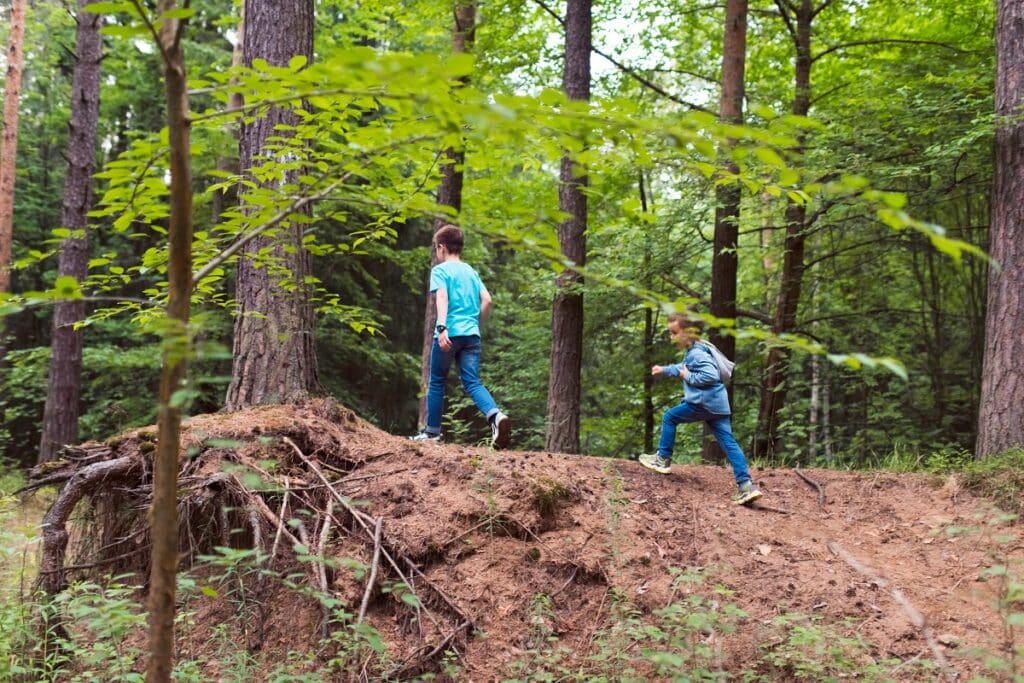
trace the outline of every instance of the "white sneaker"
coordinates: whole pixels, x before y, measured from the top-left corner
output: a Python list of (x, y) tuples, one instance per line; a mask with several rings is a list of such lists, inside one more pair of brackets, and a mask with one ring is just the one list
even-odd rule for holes
[(440, 442), (441, 440), (441, 434), (430, 434), (425, 431), (421, 431), (421, 432), (415, 435), (407, 438), (411, 441), (421, 442), (425, 441)]
[(491, 421), (492, 437), (492, 447), (498, 450), (505, 449), (510, 445), (511, 427), (511, 422), (508, 416), (500, 412), (496, 413)]

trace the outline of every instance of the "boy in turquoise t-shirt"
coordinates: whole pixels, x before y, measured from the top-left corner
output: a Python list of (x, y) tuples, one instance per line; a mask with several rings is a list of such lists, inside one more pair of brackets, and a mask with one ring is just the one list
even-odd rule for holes
[(465, 237), (457, 226), (449, 224), (441, 227), (435, 234), (433, 242), (441, 262), (432, 269), (430, 279), (430, 291), (436, 293), (437, 322), (430, 362), (430, 378), (427, 395), (427, 419), (423, 430), (411, 440), (441, 441), (441, 426), (446, 380), (453, 361), (457, 363), (459, 374), (465, 389), (479, 409), (487, 418), (492, 430), (492, 446), (497, 449), (508, 448), (511, 435), (511, 422), (507, 415), (501, 412), (492, 396), (479, 379), (481, 345), (480, 336), (480, 324), (487, 316), (492, 306), (491, 297), (476, 271), (460, 259)]

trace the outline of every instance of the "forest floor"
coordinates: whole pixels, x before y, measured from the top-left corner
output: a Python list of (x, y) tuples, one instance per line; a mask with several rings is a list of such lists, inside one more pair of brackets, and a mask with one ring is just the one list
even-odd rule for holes
[[(378, 675), (407, 678), (442, 669), (441, 654), (449, 649), (448, 674), (459, 680), (582, 680), (585, 675), (667, 681), (671, 671), (723, 671), (732, 680), (821, 680), (833, 676), (872, 680), (952, 680), (987, 673), (980, 651), (1005, 661), (1012, 636), (999, 602), (1013, 584), (997, 567), (1014, 566), (1024, 557), (1015, 522), (1000, 519), (994, 507), (964, 491), (955, 478), (875, 472), (757, 469), (754, 477), (766, 495), (756, 508), (732, 504), (733, 479), (727, 467), (674, 465), (671, 475), (656, 474), (628, 460), (414, 442), (384, 433), (343, 409), (327, 410), (316, 402), (307, 406), (263, 408), (231, 415), (197, 416), (186, 424), (183, 440), (194, 462), (203, 442), (224, 461), (262, 463), (277, 456), (286, 486), (295, 491), (325, 489), (320, 475), (363, 512), (338, 520), (323, 555), (355, 559), (369, 568), (377, 551), (378, 583), (405, 580), (420, 601), (401, 602), (401, 589), (368, 600), (365, 617), (386, 642), (388, 664), (376, 663)], [(322, 634), (319, 606), (282, 588), (267, 588), (259, 594), (260, 608), (235, 642), (248, 642), (259, 618), (256, 656), (268, 666), (280, 664), (289, 652), (308, 651)], [(213, 632), (240, 611), (221, 600), (209, 600), (194, 613), (179, 655), (206, 661), (209, 675), (218, 675)], [(354, 620), (363, 599), (366, 576), (339, 567), (324, 574), (330, 593), (346, 602)], [(144, 442), (139, 431), (116, 443), (119, 454)], [(319, 466), (305, 468), (287, 453), (300, 451)], [(379, 542), (360, 520), (381, 520)], [(266, 497), (270, 509), (284, 508), (279, 489)]]

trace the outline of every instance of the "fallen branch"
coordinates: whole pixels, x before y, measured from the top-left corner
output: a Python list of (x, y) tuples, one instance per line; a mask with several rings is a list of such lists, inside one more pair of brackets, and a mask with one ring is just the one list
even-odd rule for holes
[(748, 507), (755, 509), (778, 513), (779, 514), (792, 514), (790, 510), (767, 505), (759, 501), (755, 501), (748, 504)]
[[(341, 495), (323, 473), (316, 463), (306, 456), (290, 438), (284, 436), (282, 440), (292, 447), (301, 459), (322, 481), (332, 495), (364, 530), (372, 539), (374, 535), (371, 531), (367, 520), (373, 521), (368, 515), (355, 508), (346, 497)], [(472, 622), (442, 591), (431, 583), (408, 558), (402, 557), (416, 573), (420, 575), (432, 589), (454, 612), (465, 620)], [(412, 588), (411, 582), (406, 578), (403, 572), (389, 552), (382, 545), (381, 552), (413, 595), (422, 603), (422, 601)], [(440, 626), (428, 609), (426, 613), (433, 623), (440, 629)]]
[(43, 517), (42, 525), (43, 545), (39, 573), (36, 583), (37, 587), (47, 594), (52, 595), (62, 590), (65, 584), (64, 573), (65, 553), (69, 537), (66, 527), (67, 521), (78, 502), (105, 481), (122, 478), (128, 475), (137, 464), (131, 457), (125, 456), (120, 458), (90, 464), (74, 473), (67, 481), (56, 500)]
[(798, 468), (793, 468), (797, 476), (817, 490), (818, 498), (818, 503), (820, 507), (824, 507), (826, 502), (826, 498), (823, 487), (816, 481), (807, 476)]
[(914, 626), (920, 630), (928, 646), (948, 681), (956, 681), (959, 674), (948, 662), (938, 644), (931, 629), (922, 613), (916, 609), (899, 589), (890, 585), (889, 581), (859, 561), (837, 543), (829, 540), (826, 545), (832, 554), (842, 560), (855, 571), (864, 576), (880, 587), (888, 589), (891, 596), (899, 604)]
[(464, 621), (454, 628), (439, 644), (426, 654), (422, 655), (414, 655), (408, 659), (402, 664), (391, 671), (385, 676), (385, 679), (399, 678), (421, 663), (430, 660), (445, 649), (459, 632), (473, 625), (468, 621)]
[(376, 522), (374, 536), (374, 552), (370, 571), (356, 623), (360, 624), (363, 622), (372, 592), (375, 585), (378, 570), (381, 548), (382, 518), (378, 518)]
[(272, 562), (276, 556), (277, 550), (284, 527), (284, 517), (290, 493), (290, 486), (289, 477), (284, 477), (284, 492), (280, 509), (278, 515), (275, 536), (269, 557)]

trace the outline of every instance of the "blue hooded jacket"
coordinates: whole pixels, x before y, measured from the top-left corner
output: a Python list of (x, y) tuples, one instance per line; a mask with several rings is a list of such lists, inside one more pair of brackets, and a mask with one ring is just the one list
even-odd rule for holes
[(719, 369), (709, 348), (698, 339), (687, 351), (681, 363), (665, 366), (664, 375), (671, 377), (682, 377), (682, 365), (686, 366), (689, 372), (687, 378), (683, 380), (684, 388), (683, 402), (701, 407), (714, 415), (731, 415), (726, 386), (721, 382)]

